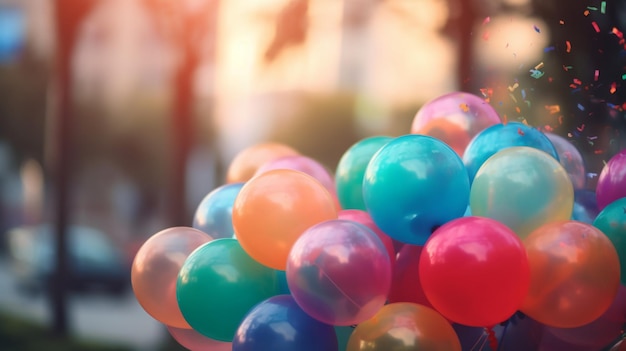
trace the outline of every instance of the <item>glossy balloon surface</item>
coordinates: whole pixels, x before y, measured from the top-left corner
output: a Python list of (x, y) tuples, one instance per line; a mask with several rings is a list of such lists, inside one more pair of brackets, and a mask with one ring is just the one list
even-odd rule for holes
[(596, 195), (599, 209), (602, 210), (612, 202), (621, 198), (626, 197), (626, 148), (610, 158), (608, 162), (603, 168), (599, 176), (596, 188)]
[(422, 246), (435, 228), (455, 218), (463, 216), (467, 207), (469, 195), (469, 180), (464, 166), (459, 156), (446, 144), (432, 137), (421, 135), (405, 135), (391, 141), (380, 149), (370, 162), (367, 168), (363, 185), (363, 193), (366, 206), (375, 223), (389, 236), (401, 242)]
[(241, 190), (235, 202), (233, 210), (233, 225), (237, 238), (246, 252), (259, 263), (278, 270), (285, 270), (289, 251), (295, 242), (309, 227), (324, 221), (337, 218), (337, 211), (335, 203), (329, 192), (314, 178), (301, 172), (287, 169), (277, 169), (260, 174), (248, 182)]
[(507, 148), (523, 146), (530, 147), (546, 152), (558, 161), (559, 157), (556, 149), (550, 140), (545, 134), (533, 127), (517, 122), (510, 122), (505, 124), (497, 124), (489, 127), (477, 134), (468, 145), (463, 156), (463, 160), (468, 172), (471, 182), (474, 179), (476, 174), (483, 164), (492, 156), (498, 152)]
[(338, 164), (335, 174), (335, 178), (338, 198), (343, 209), (355, 209), (364, 210), (366, 209), (363, 197), (363, 179), (368, 164), (374, 154), (383, 146), (393, 139), (391, 137), (383, 136), (375, 136), (361, 140), (350, 147), (342, 156)]
[(254, 176), (258, 169), (260, 167), (267, 162), (283, 157), (288, 156), (299, 155), (299, 152), (287, 145), (275, 142), (263, 142), (248, 147), (240, 151), (231, 162), (228, 168), (226, 177), (227, 183), (233, 183), (246, 182)]
[(348, 342), (347, 351), (413, 351), (418, 350), (441, 351), (461, 351), (461, 346), (459, 340), (454, 330), (448, 321), (433, 309), (421, 305), (410, 303), (393, 303), (385, 306), (372, 318), (358, 325), (352, 334)]
[(620, 271), (618, 255), (611, 241), (599, 230), (591, 225), (575, 221), (565, 221), (545, 225), (537, 229), (524, 241), (531, 270), (531, 282), (529, 291), (521, 310), (530, 317), (546, 325), (561, 328), (576, 328), (592, 322), (604, 314), (614, 300), (620, 285)]
[(492, 125), (501, 123), (500, 117), (492, 106), (485, 100), (475, 95), (464, 92), (452, 92), (433, 99), (422, 106), (418, 111), (412, 122), (411, 133), (427, 135), (434, 137), (448, 144), (459, 156), (463, 155), (465, 149), (473, 137), (479, 132)]
[(213, 238), (205, 233), (190, 227), (172, 227), (158, 232), (145, 241), (135, 256), (131, 270), (131, 277), (132, 287), (136, 298), (145, 311), (161, 323), (179, 328), (191, 328), (180, 312), (176, 297), (176, 284), (179, 271), (187, 257), (198, 247), (213, 240)]
[(493, 219), (478, 217), (464, 217), (452, 221), (440, 227), (426, 243), (420, 256), (419, 269), (419, 276), (425, 295), (434, 308), (450, 321), (468, 326), (492, 326), (508, 320), (521, 306), (529, 288), (530, 274), (527, 256), (522, 242), (511, 229)]
[(521, 238), (525, 238), (531, 232), (544, 224), (557, 221), (567, 220), (571, 219), (574, 200), (574, 193), (572, 184), (565, 170), (558, 161), (544, 152), (530, 147), (511, 147), (499, 152), (485, 162), (476, 175), (471, 189), (470, 198), (471, 213), (476, 216), (488, 217), (503, 223), (515, 231)]
[(232, 238), (234, 234), (232, 222), (232, 211), (235, 199), (245, 183), (233, 183), (221, 186), (213, 190), (205, 196), (198, 206), (194, 214), (192, 226), (210, 235), (215, 238)]
[(276, 272), (256, 262), (242, 249), (237, 240), (226, 238), (215, 240), (201, 246), (188, 257), (181, 269), (178, 277), (176, 293), (179, 306), (184, 317), (192, 328), (205, 336), (218, 341), (230, 342), (243, 318), (253, 306), (268, 298), (277, 294), (278, 290)]
[(338, 219), (321, 223), (310, 228), (299, 238), (290, 252), (287, 267), (287, 279), (290, 290), (298, 305), (311, 316), (327, 324), (345, 326), (356, 324), (371, 317), (385, 304), (391, 283), (391, 262), (384, 246), (376, 234), (364, 225), (351, 221)]
[(333, 326), (325, 324), (312, 318), (301, 309), (290, 295), (279, 295), (268, 299), (260, 303), (249, 312), (241, 323), (234, 338), (232, 351), (338, 351), (337, 340)]

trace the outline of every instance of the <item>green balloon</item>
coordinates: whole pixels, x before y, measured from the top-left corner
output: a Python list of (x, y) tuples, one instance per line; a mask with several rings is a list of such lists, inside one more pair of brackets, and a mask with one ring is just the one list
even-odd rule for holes
[(351, 209), (366, 210), (365, 204), (363, 198), (363, 180), (366, 168), (373, 155), (383, 146), (394, 138), (386, 136), (376, 136), (363, 139), (350, 147), (342, 156), (338, 164), (335, 174), (335, 180), (338, 199), (343, 209)]
[(620, 261), (621, 281), (622, 284), (626, 284), (626, 198), (621, 198), (609, 204), (601, 211), (593, 222), (593, 226), (597, 228), (601, 231), (608, 237), (615, 247)]
[(338, 350), (341, 351), (346, 351), (348, 342), (350, 337), (354, 331), (354, 327), (352, 326), (334, 326), (338, 344)]
[(199, 247), (189, 255), (179, 272), (176, 289), (176, 295), (182, 315), (192, 328), (203, 335), (216, 340), (227, 342), (231, 342), (240, 323), (253, 306), (277, 294), (277, 276), (274, 270), (262, 265), (251, 258), (242, 248), (237, 240), (230, 238), (224, 238), (211, 241)]

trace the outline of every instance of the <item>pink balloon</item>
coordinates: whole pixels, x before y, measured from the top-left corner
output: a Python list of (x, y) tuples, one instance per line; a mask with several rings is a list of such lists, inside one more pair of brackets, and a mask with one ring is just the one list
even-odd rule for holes
[(182, 346), (191, 351), (232, 351), (232, 343), (228, 342), (223, 342), (212, 339), (205, 336), (192, 329), (175, 328), (167, 325), (167, 329), (171, 336)]
[(426, 297), (419, 278), (419, 265), (420, 257), (423, 247), (409, 244), (405, 244), (403, 248), (398, 253), (394, 269), (391, 288), (388, 298), (389, 303), (402, 302), (410, 302), (420, 304), (434, 309)]
[(347, 210), (341, 210), (338, 215), (338, 219), (350, 220), (364, 225), (371, 229), (379, 238), (383, 243), (389, 255), (393, 267), (395, 260), (396, 254), (393, 240), (378, 227), (374, 222), (370, 215), (365, 211), (353, 209), (349, 209)]
[(601, 210), (614, 201), (624, 197), (626, 197), (626, 149), (622, 150), (622, 151), (610, 158), (609, 162), (604, 166), (598, 179), (596, 190), (598, 209)]
[(428, 102), (421, 107), (414, 118), (411, 128), (411, 133), (428, 135), (436, 138), (446, 143), (461, 156), (472, 138), (481, 131), (489, 126), (501, 123), (500, 117), (492, 106), (483, 99), (475, 95), (464, 92), (453, 92), (438, 97)]
[(156, 233), (145, 242), (138, 251), (134, 259), (131, 270), (131, 283), (136, 298), (145, 311), (158, 321), (167, 325), (179, 328), (191, 328), (182, 315), (180, 311), (176, 297), (176, 284), (179, 271), (189, 254), (201, 245), (214, 239), (207, 234), (191, 227), (172, 227)]
[(289, 169), (303, 172), (318, 180), (331, 194), (335, 194), (335, 182), (333, 177), (329, 171), (319, 162), (309, 157), (298, 155), (294, 155), (292, 156), (287, 156), (269, 161), (260, 166), (255, 175), (261, 174), (271, 170), (280, 169)]

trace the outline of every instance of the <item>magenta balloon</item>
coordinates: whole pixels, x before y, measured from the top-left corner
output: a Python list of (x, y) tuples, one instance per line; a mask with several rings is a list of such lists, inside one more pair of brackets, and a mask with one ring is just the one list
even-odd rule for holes
[(329, 171), (319, 162), (309, 157), (298, 155), (288, 156), (269, 161), (260, 166), (255, 175), (261, 174), (271, 170), (280, 169), (289, 169), (303, 172), (311, 176), (320, 182), (331, 194), (335, 194), (335, 182), (333, 177)]
[(466, 146), (476, 134), (490, 126), (501, 123), (501, 119), (493, 107), (483, 99), (475, 95), (464, 92), (453, 92), (438, 97), (424, 104), (418, 111), (412, 122), (411, 134), (426, 134), (449, 144), (461, 157)]
[(626, 148), (610, 158), (609, 162), (603, 168), (597, 182), (596, 194), (599, 211), (603, 209), (612, 202), (621, 198), (626, 197)]
[(558, 135), (551, 133), (545, 133), (555, 148), (559, 157), (560, 162), (567, 172), (575, 189), (583, 189), (586, 184), (586, 173), (583, 158), (578, 149), (568, 140)]
[(380, 308), (385, 304), (391, 283), (391, 263), (385, 247), (373, 231), (362, 224), (347, 220), (336, 219), (320, 223), (306, 230), (293, 246), (288, 257), (286, 272), (288, 285), (292, 295), (297, 303), (307, 314), (324, 323), (337, 326), (345, 326), (357, 324), (375, 315)]
[(374, 222), (370, 215), (365, 211), (353, 209), (348, 209), (346, 210), (341, 210), (338, 215), (338, 219), (350, 220), (355, 222), (360, 223), (366, 226), (374, 232), (381, 240), (386, 248), (392, 263), (392, 267), (394, 264), (396, 255), (395, 252), (395, 246), (393, 240), (378, 227)]
[(161, 231), (150, 237), (139, 249), (134, 259), (131, 270), (131, 283), (136, 298), (145, 311), (158, 321), (164, 324), (180, 328), (191, 328), (182, 315), (180, 311), (176, 297), (176, 287), (179, 271), (189, 254), (201, 245), (213, 240), (211, 236), (199, 230), (188, 227), (173, 227)]
[(212, 339), (205, 336), (192, 329), (184, 329), (167, 326), (167, 329), (173, 339), (177, 341), (180, 345), (191, 351), (232, 351), (232, 343), (228, 342), (223, 342)]

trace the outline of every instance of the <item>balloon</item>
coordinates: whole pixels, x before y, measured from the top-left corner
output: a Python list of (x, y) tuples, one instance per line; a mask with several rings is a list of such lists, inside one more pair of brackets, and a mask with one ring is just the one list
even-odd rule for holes
[(593, 226), (597, 228), (606, 235), (616, 249), (619, 259), (620, 264), (621, 280), (622, 284), (626, 284), (626, 215), (625, 211), (626, 205), (626, 198), (622, 198), (611, 203), (603, 209), (593, 222)]
[(394, 267), (392, 283), (388, 299), (389, 303), (400, 302), (411, 302), (427, 306), (432, 307), (425, 295), (419, 277), (419, 265), (420, 257), (423, 247), (407, 244), (399, 251), (396, 259), (396, 263)]
[(310, 176), (299, 171), (280, 169), (269, 171), (259, 175), (252, 179), (243, 187), (235, 201), (233, 212), (233, 224), (237, 238), (246, 252), (259, 263), (278, 270), (285, 270), (288, 254), (295, 241), (308, 228), (315, 224), (328, 220), (337, 218), (337, 210), (332, 197), (322, 184)]
[(286, 294), (286, 295), (291, 294), (290, 290), (289, 289), (286, 275), (286, 271), (278, 270), (276, 270), (277, 280), (277, 284), (278, 290), (277, 294), (279, 295)]
[(475, 95), (464, 92), (453, 92), (438, 97), (424, 104), (418, 111), (412, 122), (411, 133), (427, 135), (434, 137), (448, 144), (461, 157), (465, 149), (471, 140), (477, 133), (490, 126), (501, 122), (499, 115), (489, 103)]
[(300, 155), (292, 155), (283, 157), (269, 161), (259, 167), (256, 173), (258, 175), (271, 170), (280, 169), (289, 169), (303, 172), (311, 176), (317, 180), (332, 194), (336, 194), (335, 183), (333, 177), (327, 169), (320, 163), (312, 158)]
[(616, 297), (606, 312), (597, 319), (590, 323), (580, 327), (574, 328), (563, 328), (545, 327), (546, 331), (561, 340), (566, 341), (572, 344), (598, 350), (602, 349), (618, 338), (622, 333), (622, 328), (626, 320), (626, 287), (620, 286)]
[(236, 198), (244, 183), (233, 183), (221, 186), (213, 190), (205, 196), (196, 209), (193, 219), (193, 227), (202, 231), (210, 235), (215, 238), (232, 238), (234, 234), (232, 222), (232, 209)]
[(516, 122), (510, 122), (505, 124), (497, 124), (489, 127), (477, 134), (468, 145), (463, 156), (463, 161), (466, 167), (471, 181), (473, 181), (478, 171), (481, 167), (488, 159), (499, 151), (512, 147), (527, 146), (543, 151), (549, 154), (558, 161), (559, 157), (556, 149), (548, 137), (540, 131), (530, 126)]
[(348, 341), (354, 330), (354, 326), (335, 326), (334, 328), (337, 339), (338, 345), (338, 350), (341, 351), (346, 351)]
[(611, 157), (608, 162), (603, 168), (598, 179), (596, 190), (597, 201), (599, 209), (601, 210), (614, 201), (621, 198), (626, 197), (626, 148), (617, 154)]
[(167, 326), (167, 329), (171, 336), (182, 346), (191, 351), (232, 351), (232, 344), (228, 342), (223, 342), (211, 339), (206, 337), (192, 329), (183, 329)]
[(241, 247), (237, 240), (229, 238), (215, 240), (201, 246), (190, 255), (182, 266), (178, 277), (176, 293), (181, 312), (191, 327), (206, 337), (220, 341), (230, 342), (244, 317), (252, 307), (277, 293), (277, 284), (275, 271), (264, 266), (251, 259)]
[(287, 280), (292, 295), (300, 307), (314, 318), (331, 325), (342, 326), (357, 324), (371, 317), (385, 304), (391, 281), (391, 263), (385, 247), (377, 236), (366, 226), (352, 221), (336, 219), (324, 222), (309, 228), (297, 241), (290, 252), (287, 264)]
[(568, 140), (558, 135), (551, 133), (544, 133), (552, 143), (556, 150), (561, 164), (566, 170), (575, 189), (583, 189), (586, 184), (586, 172), (583, 158), (578, 149)]
[(421, 135), (405, 135), (392, 140), (376, 153), (367, 167), (363, 184), (364, 200), (368, 211), (376, 224), (389, 236), (402, 242), (422, 246), (434, 229), (448, 221), (463, 215), (468, 204), (469, 182), (465, 168), (459, 156), (446, 144), (432, 137)]
[(594, 220), (595, 220), (599, 213), (596, 198), (595, 191), (580, 189), (575, 191), (574, 196), (574, 205), (571, 219), (587, 223), (588, 224), (592, 224)]
[(565, 170), (559, 162), (544, 152), (530, 147), (511, 147), (499, 152), (486, 161), (477, 173), (471, 188), (470, 199), (471, 213), (476, 216), (488, 217), (501, 222), (511, 228), (523, 239), (532, 231), (544, 224), (552, 222), (570, 219), (572, 214), (574, 194), (571, 182)]
[(292, 296), (286, 295), (278, 295), (270, 298), (260, 303), (248, 313), (237, 330), (233, 343), (232, 351), (337, 351), (338, 347), (334, 327), (315, 320), (307, 314), (297, 305)]
[(205, 233), (190, 227), (172, 227), (158, 232), (145, 241), (137, 253), (133, 261), (131, 271), (131, 281), (135, 297), (146, 312), (159, 322), (178, 328), (191, 328), (182, 315), (176, 299), (176, 283), (179, 271), (187, 257), (198, 247), (214, 239)]
[(528, 294), (521, 309), (527, 315), (545, 325), (562, 328), (576, 328), (592, 322), (603, 314), (609, 307), (615, 298), (620, 284), (620, 275), (619, 260), (615, 249), (608, 238), (598, 229), (585, 223), (573, 221), (564, 221), (544, 225), (533, 232), (524, 241), (531, 269), (531, 282)]
[(410, 303), (393, 303), (383, 307), (374, 317), (358, 325), (349, 339), (347, 351), (412, 351), (416, 350), (443, 351), (460, 351), (461, 347), (458, 337), (449, 322), (433, 309), (421, 305)]
[(370, 215), (366, 211), (350, 209), (351, 210), (343, 210), (339, 211), (338, 215), (338, 219), (342, 219), (349, 220), (362, 224), (366, 226), (374, 232), (383, 243), (391, 260), (392, 266), (394, 265), (396, 255), (395, 252), (395, 248), (393, 240), (381, 230), (373, 221)]
[(250, 146), (239, 152), (231, 162), (227, 171), (227, 183), (231, 183), (246, 182), (254, 176), (260, 166), (272, 160), (287, 156), (299, 155), (299, 152), (289, 146), (275, 142), (265, 142)]
[(436, 310), (453, 322), (468, 326), (493, 326), (506, 320), (514, 314), (522, 304), (528, 290), (530, 278), (528, 260), (521, 240), (505, 225), (489, 218), (473, 217), (464, 217), (449, 222), (440, 227), (426, 243), (420, 256), (419, 275), (425, 295)]
[(338, 198), (343, 209), (355, 209), (364, 210), (366, 209), (363, 198), (363, 180), (366, 168), (373, 155), (383, 146), (393, 139), (391, 137), (381, 136), (376, 136), (361, 140), (353, 145), (344, 153), (339, 162), (336, 170), (335, 177)]

